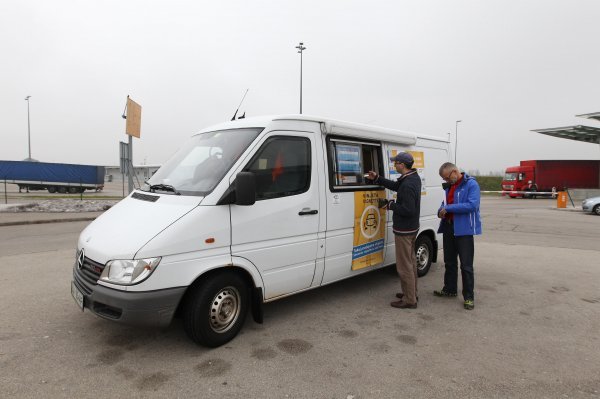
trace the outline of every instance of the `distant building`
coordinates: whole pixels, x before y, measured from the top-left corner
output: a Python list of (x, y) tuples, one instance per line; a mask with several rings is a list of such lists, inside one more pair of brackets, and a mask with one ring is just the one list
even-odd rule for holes
[[(150, 178), (160, 167), (160, 165), (134, 165), (134, 169), (135, 173), (133, 179), (136, 186), (143, 184), (143, 182)], [(124, 178), (127, 182), (127, 176), (124, 176), (121, 171), (119, 166), (106, 166), (105, 182), (122, 182)]]

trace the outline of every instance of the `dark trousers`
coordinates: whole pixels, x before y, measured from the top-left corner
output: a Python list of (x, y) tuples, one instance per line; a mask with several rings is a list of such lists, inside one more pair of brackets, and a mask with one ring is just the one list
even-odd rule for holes
[(474, 271), (473, 267), (474, 253), (474, 239), (472, 235), (464, 236), (455, 236), (452, 224), (444, 222), (443, 237), (445, 270), (444, 281), (444, 291), (451, 293), (457, 293), (458, 265), (458, 259), (460, 259), (460, 264), (463, 288), (462, 292), (464, 300), (474, 300)]

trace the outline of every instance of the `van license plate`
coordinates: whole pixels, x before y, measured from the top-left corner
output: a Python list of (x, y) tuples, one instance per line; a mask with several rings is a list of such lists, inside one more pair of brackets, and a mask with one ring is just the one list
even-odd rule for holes
[(84, 309), (84, 297), (83, 295), (78, 289), (75, 285), (73, 281), (71, 283), (71, 292), (72, 296), (80, 309), (83, 311)]

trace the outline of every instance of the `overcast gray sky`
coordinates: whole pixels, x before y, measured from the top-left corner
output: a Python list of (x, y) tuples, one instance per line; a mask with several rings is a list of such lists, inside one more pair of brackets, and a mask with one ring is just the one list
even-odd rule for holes
[(600, 33), (600, 0), (527, 0), (311, 1), (130, 1), (2, 0), (0, 10), (0, 160), (21, 160), (27, 157), (27, 94), (30, 98), (32, 157), (41, 161), (109, 165), (118, 165), (118, 141), (126, 141), (124, 120), (120, 117), (128, 94), (142, 106), (142, 139), (134, 139), (134, 163), (162, 164), (191, 134), (207, 126), (230, 119), (246, 88), (250, 90), (241, 109), (248, 116), (297, 113), (299, 109), (299, 56), (294, 47), (301, 41), (305, 42), (303, 113), (448, 137), (459, 118), (458, 163), (466, 169), (497, 171), (526, 159), (600, 159), (600, 146), (542, 136), (529, 130), (578, 124), (600, 125), (573, 115), (600, 111), (600, 55), (597, 50)]

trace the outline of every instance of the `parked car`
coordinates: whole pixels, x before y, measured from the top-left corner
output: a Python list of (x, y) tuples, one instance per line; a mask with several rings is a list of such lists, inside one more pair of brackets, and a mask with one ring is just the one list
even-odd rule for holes
[(600, 196), (596, 196), (598, 197), (594, 197), (586, 199), (582, 202), (582, 208), (584, 212), (589, 212), (600, 216)]

